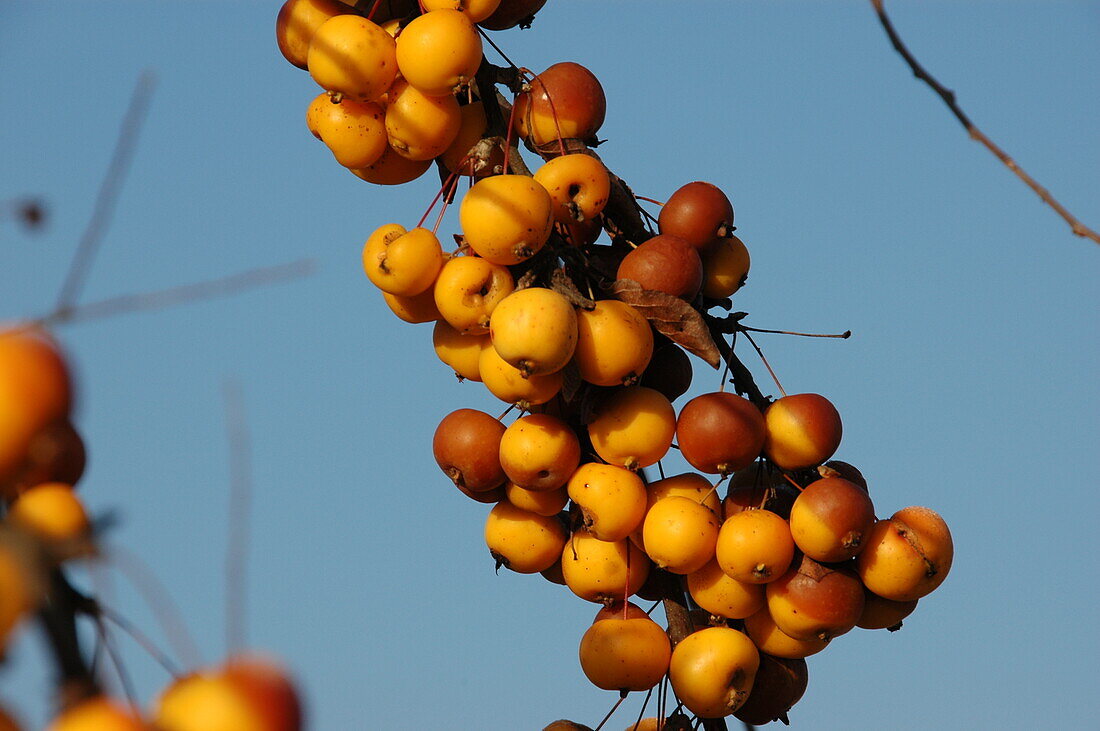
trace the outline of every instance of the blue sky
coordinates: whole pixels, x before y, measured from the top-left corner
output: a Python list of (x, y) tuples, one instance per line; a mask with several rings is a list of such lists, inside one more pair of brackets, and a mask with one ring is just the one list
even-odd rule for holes
[[(301, 678), (315, 729), (390, 728), (536, 729), (560, 716), (595, 725), (615, 699), (582, 678), (575, 648), (597, 608), (538, 578), (495, 573), (481, 537), (486, 508), (458, 495), (434, 465), (428, 444), (438, 419), (456, 407), (500, 408), (478, 383), (458, 384), (432, 353), (429, 328), (393, 319), (359, 268), (361, 242), (381, 223), (415, 224), (435, 192), (432, 176), (394, 190), (370, 186), (341, 170), (303, 125), (315, 84), (279, 56), (273, 39), (278, 2), (136, 2), (0, 4), (0, 199), (33, 192), (46, 198), (52, 218), (39, 237), (0, 225), (0, 318), (35, 315), (50, 307), (89, 212), (134, 81), (143, 68), (155, 70), (158, 87), (119, 206), (85, 289), (84, 301), (175, 285), (308, 256), (319, 266), (312, 278), (231, 298), (66, 327), (58, 332), (80, 375), (79, 424), (92, 457), (81, 491), (92, 510), (121, 517), (108, 542), (137, 552), (171, 590), (209, 663), (224, 657), (223, 571), (229, 478), (221, 389), (226, 377), (241, 381), (252, 435), (255, 494), (248, 581), (249, 644), (280, 654)], [(811, 728), (1083, 728), (1096, 721), (1095, 543), (1098, 426), (1098, 245), (1070, 235), (1068, 227), (964, 132), (890, 48), (867, 2), (550, 2), (532, 30), (494, 36), (514, 60), (536, 72), (561, 59), (581, 62), (600, 77), (609, 101), (600, 154), (640, 194), (662, 199), (691, 179), (713, 181), (729, 193), (754, 267), (735, 303), (756, 327), (856, 333), (846, 342), (760, 337), (786, 390), (822, 392), (840, 409), (846, 434), (837, 456), (862, 468), (881, 516), (915, 503), (937, 509), (952, 527), (957, 551), (952, 575), (895, 634), (855, 630), (809, 661), (810, 686), (791, 721)], [(956, 92), (971, 118), (1088, 225), (1100, 228), (1100, 8), (1093, 2), (888, 2), (899, 31), (925, 66)], [(46, 712), (49, 670), (39, 638), (28, 630), (13, 646), (0, 693), (34, 728)], [(159, 638), (155, 619), (116, 573), (102, 571), (116, 609)], [(138, 649), (119, 638), (143, 699), (152, 699), (169, 678)], [(719, 376), (698, 362), (692, 395), (717, 388)], [(628, 726), (641, 702), (632, 697), (608, 729)], [(767, 374), (750, 352), (741, 354), (767, 392)]]

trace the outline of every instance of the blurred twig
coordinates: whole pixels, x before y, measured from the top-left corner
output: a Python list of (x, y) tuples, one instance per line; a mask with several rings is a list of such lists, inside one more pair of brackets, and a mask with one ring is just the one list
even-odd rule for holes
[(223, 393), (229, 452), (230, 476), (230, 494), (227, 548), (225, 559), (226, 642), (229, 652), (242, 648), (245, 642), (246, 586), (247, 551), (249, 542), (249, 511), (252, 489), (250, 450), (250, 441), (241, 385), (234, 379), (228, 379), (223, 386)]
[(976, 127), (958, 105), (953, 91), (943, 86), (922, 67), (904, 44), (886, 13), (884, 7), (884, 0), (870, 0), (880, 22), (888, 36), (893, 47), (903, 58), (917, 78), (924, 82), (941, 98), (958, 121), (967, 131), (971, 138), (983, 145), (1030, 188), (1049, 206), (1069, 224), (1074, 234), (1100, 243), (1100, 235), (1079, 221), (1042, 186), (1028, 174), (998, 146)]

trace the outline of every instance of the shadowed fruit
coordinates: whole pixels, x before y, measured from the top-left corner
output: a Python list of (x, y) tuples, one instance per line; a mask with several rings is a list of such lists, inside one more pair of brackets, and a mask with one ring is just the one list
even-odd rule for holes
[(414, 161), (403, 157), (387, 144), (386, 149), (376, 162), (363, 168), (349, 169), (353, 174), (367, 182), (383, 185), (400, 185), (414, 180), (422, 175), (431, 165), (432, 160)]
[(697, 249), (702, 249), (731, 234), (734, 215), (732, 204), (720, 188), (710, 183), (697, 181), (683, 186), (673, 193), (662, 207), (658, 217), (658, 227), (661, 234), (669, 234), (680, 237)]
[(394, 82), (398, 70), (394, 39), (376, 24), (356, 14), (335, 15), (317, 28), (309, 47), (307, 66), (312, 78), (324, 89), (358, 101), (368, 102), (378, 100)]
[(678, 643), (670, 659), (669, 678), (677, 698), (693, 713), (704, 718), (720, 718), (730, 715), (742, 705), (751, 690), (760, 661), (758, 651), (749, 638), (739, 631), (725, 627), (711, 627), (692, 633)]
[(864, 540), (875, 521), (873, 505), (866, 491), (853, 483), (841, 478), (824, 478), (809, 484), (799, 495), (791, 508), (790, 527), (795, 543), (802, 552), (817, 561), (829, 563), (843, 562), (856, 556), (863, 548)]
[(483, 27), (489, 30), (505, 30), (520, 24), (524, 20), (532, 18), (535, 13), (544, 6), (547, 0), (501, 0), (496, 10), (487, 18), (479, 23)]
[(704, 274), (702, 287), (703, 293), (706, 297), (718, 299), (731, 296), (741, 288), (746, 280), (750, 267), (750, 258), (748, 250), (739, 238), (733, 235), (717, 240), (700, 251)]
[(786, 396), (769, 405), (764, 415), (766, 427), (764, 453), (769, 459), (784, 470), (796, 470), (821, 464), (833, 455), (840, 443), (842, 434), (842, 426), (839, 414), (831, 402), (819, 395), (807, 393)]
[(244, 654), (231, 657), (223, 666), (222, 677), (244, 694), (262, 720), (263, 731), (298, 731), (302, 728), (303, 718), (301, 703), (296, 689), (286, 669), (273, 659), (255, 654)]
[(565, 488), (561, 487), (553, 490), (534, 491), (520, 487), (513, 482), (509, 481), (504, 485), (504, 491), (507, 501), (518, 508), (548, 517), (557, 515), (565, 508), (569, 499)]
[(541, 145), (561, 138), (592, 139), (603, 123), (606, 110), (606, 98), (598, 79), (585, 67), (573, 62), (560, 62), (549, 67), (530, 82), (530, 91), (517, 95), (515, 105), (515, 125), (518, 132), (530, 145)]
[[(480, 382), (479, 360), (482, 350), (492, 346), (488, 335), (467, 335), (461, 333), (443, 320), (438, 320), (433, 329), (433, 349), (442, 362), (450, 367), (459, 377), (470, 380)], [(434, 307), (434, 296), (432, 302)]]
[(828, 645), (829, 640), (816, 637), (806, 640), (797, 640), (779, 630), (766, 607), (744, 619), (746, 632), (761, 652), (772, 656), (793, 659), (804, 658), (822, 651)]
[(429, 96), (401, 79), (397, 79), (388, 92), (385, 113), (385, 129), (390, 147), (400, 155), (411, 160), (430, 160), (444, 153), (456, 138), (461, 126), (461, 114), (457, 100), (452, 96)]
[(666, 341), (655, 348), (649, 363), (641, 377), (640, 385), (659, 391), (672, 402), (682, 395), (690, 388), (693, 374), (690, 358), (684, 350), (674, 343)]
[(760, 453), (764, 440), (764, 419), (758, 408), (746, 399), (728, 392), (713, 392), (693, 398), (682, 409), (677, 422), (677, 443), (685, 459), (695, 468), (706, 473), (726, 474), (743, 469), (753, 462)]
[(759, 666), (751, 692), (743, 705), (733, 715), (747, 724), (762, 725), (777, 719), (787, 724), (787, 712), (800, 700), (808, 685), (808, 671), (806, 662), (801, 659), (786, 659), (774, 657), (761, 653)]
[(276, 38), (279, 49), (286, 60), (299, 68), (306, 69), (309, 46), (317, 29), (326, 21), (334, 16), (351, 12), (348, 6), (334, 0), (287, 0), (281, 7), (276, 20)]
[(430, 288), (419, 294), (408, 297), (382, 292), (383, 299), (391, 311), (400, 319), (411, 324), (418, 324), (440, 320), (441, 316), (435, 303), (433, 290)]
[(687, 575), (687, 584), (688, 590), (696, 604), (711, 614), (731, 619), (740, 619), (750, 616), (765, 606), (765, 595), (763, 586), (738, 581), (729, 577), (714, 558), (703, 567)]
[(493, 347), (488, 347), (482, 350), (479, 360), (479, 373), (485, 386), (492, 394), (506, 403), (514, 404), (527, 411), (533, 406), (546, 403), (559, 393), (562, 387), (563, 377), (560, 371), (552, 373), (524, 377), (521, 371), (504, 361)]
[(690, 301), (698, 294), (703, 280), (703, 265), (697, 250), (680, 237), (665, 234), (652, 237), (634, 249), (624, 257), (617, 271), (617, 279), (633, 280), (646, 290), (658, 291)]
[(474, 77), (482, 58), (482, 43), (474, 25), (464, 13), (453, 9), (431, 10), (417, 17), (402, 29), (396, 44), (396, 61), (402, 75), (408, 82), (425, 94), (436, 96), (450, 96), (456, 89), (466, 86)]
[(506, 428), (501, 422), (487, 413), (471, 409), (459, 409), (448, 414), (437, 427), (433, 440), (433, 453), (439, 467), (459, 486), (474, 492), (489, 490), (503, 484), (506, 478), (499, 459), (499, 445)]
[(650, 689), (662, 679), (668, 669), (671, 652), (670, 641), (663, 628), (644, 614), (623, 620), (621, 615), (596, 620), (583, 635), (579, 651), (581, 667), (586, 677), (595, 685), (603, 690), (638, 691)]
[[(473, 174), (479, 178), (503, 172), (503, 150), (499, 140), (496, 144), (484, 143), (484, 159), (480, 156), (481, 150), (482, 138), (487, 128), (487, 120), (482, 102), (476, 101), (460, 107), (460, 127), (455, 139), (440, 158), (449, 172), (464, 175)], [(475, 156), (473, 160), (467, 158), (471, 155)]]
[(867, 590), (865, 594), (865, 605), (857, 626), (864, 629), (887, 629), (891, 631), (895, 631), (901, 628), (903, 619), (913, 612), (917, 606), (918, 600), (900, 601), (893, 601), (881, 597)]
[(478, 22), (490, 17), (500, 4), (501, 0), (421, 0), (422, 7), (427, 11), (446, 9), (457, 10), (463, 13), (473, 22)]
[(778, 579), (768, 584), (766, 592), (769, 613), (780, 630), (795, 639), (810, 640), (815, 638), (828, 640), (850, 631), (856, 624), (863, 610), (864, 589), (854, 571), (846, 567), (827, 567), (803, 555), (801, 562)]

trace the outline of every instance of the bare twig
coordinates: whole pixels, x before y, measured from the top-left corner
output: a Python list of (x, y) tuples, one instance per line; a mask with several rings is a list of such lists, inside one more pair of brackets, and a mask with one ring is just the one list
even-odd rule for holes
[(226, 635), (227, 647), (230, 652), (244, 647), (245, 637), (247, 552), (249, 541), (249, 517), (252, 488), (250, 454), (250, 441), (240, 382), (228, 379), (223, 388), (225, 406), (230, 468), (230, 493), (228, 537), (225, 561), (226, 619)]
[(100, 187), (91, 217), (83, 234), (56, 303), (55, 312), (64, 312), (76, 303), (94, 257), (102, 240), (114, 208), (121, 187), (129, 167), (155, 83), (155, 77), (151, 71), (145, 71), (140, 76), (133, 91), (127, 111), (123, 120), (109, 167)]
[(967, 131), (971, 138), (980, 143), (1014, 173), (1070, 226), (1074, 234), (1100, 243), (1100, 234), (1084, 225), (1053, 197), (1049, 192), (1027, 173), (997, 145), (978, 129), (957, 104), (955, 93), (941, 84), (922, 67), (904, 44), (884, 10), (884, 0), (870, 0), (880, 22), (889, 38), (894, 49), (901, 55), (912, 71), (915, 77), (926, 83), (944, 102), (958, 121)]
[(278, 282), (297, 279), (311, 274), (316, 266), (314, 260), (305, 259), (273, 266), (253, 269), (216, 279), (149, 292), (118, 296), (87, 304), (56, 311), (40, 320), (41, 324), (50, 326), (97, 319), (134, 312), (159, 309), (211, 298), (236, 294), (244, 290), (260, 287)]

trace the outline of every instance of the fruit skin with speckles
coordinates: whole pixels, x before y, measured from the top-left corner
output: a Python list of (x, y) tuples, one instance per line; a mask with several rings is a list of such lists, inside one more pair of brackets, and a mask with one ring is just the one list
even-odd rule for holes
[(464, 408), (451, 412), (440, 423), (433, 438), (433, 453), (438, 465), (456, 485), (473, 492), (488, 491), (503, 484), (507, 478), (499, 461), (499, 445), (506, 428), (500, 421), (485, 412)]
[(392, 85), (397, 73), (396, 47), (394, 39), (378, 25), (360, 16), (349, 14), (335, 15), (319, 26), (314, 34), (307, 57), (307, 65), (311, 76), (325, 90), (359, 101), (368, 102), (378, 100)]
[(547, 374), (561, 370), (573, 356), (577, 341), (577, 316), (574, 308), (564, 296), (550, 289), (539, 287), (529, 287), (514, 292), (503, 299), (493, 311), (490, 321), (490, 335), (494, 347), (501, 358), (527, 376)]
[(807, 486), (797, 497), (792, 507), (789, 522), (794, 542), (802, 552), (819, 562), (838, 563), (854, 558), (863, 548), (865, 539), (875, 521), (874, 507), (866, 491), (848, 480), (838, 477), (819, 479)]
[(553, 202), (553, 214), (555, 221), (562, 224), (593, 219), (601, 213), (606, 205), (610, 194), (610, 177), (602, 162), (589, 154), (573, 153), (553, 158), (545, 163), (535, 172), (534, 177), (549, 193)]
[(586, 529), (580, 527), (573, 534), (561, 555), (562, 574), (568, 588), (579, 597), (588, 601), (605, 604), (621, 600), (636, 593), (644, 583), (650, 572), (651, 563), (645, 554), (627, 540), (611, 542), (600, 540)]
[(362, 253), (362, 262), (364, 270), (371, 282), (384, 292), (407, 297), (418, 295), (432, 287), (444, 263), (444, 257), (439, 240), (432, 231), (419, 227), (407, 231), (399, 224), (386, 224), (371, 234), (364, 246)]
[(898, 511), (891, 518), (875, 522), (865, 542), (865, 547), (857, 558), (857, 569), (863, 582), (870, 591), (884, 598), (901, 602), (919, 599), (936, 589), (948, 575), (953, 561), (953, 541), (946, 522), (932, 509), (921, 507), (909, 507)]
[(511, 481), (521, 488), (538, 492), (554, 491), (564, 486), (578, 468), (581, 456), (581, 450), (578, 438), (568, 424), (556, 417), (546, 414), (529, 414), (518, 419), (508, 426), (501, 439), (499, 450), (502, 467)]
[(560, 62), (549, 67), (530, 82), (530, 90), (517, 96), (515, 104), (515, 129), (531, 145), (541, 145), (559, 140), (572, 138), (588, 140), (594, 137), (604, 121), (606, 110), (606, 99), (603, 89), (595, 75), (582, 65), (572, 62)]
[(444, 320), (461, 333), (471, 335), (488, 334), (492, 312), (499, 303), (514, 290), (514, 280), (508, 269), (476, 256), (454, 256), (445, 262), (439, 272), (433, 289), (436, 305)]
[(518, 573), (528, 574), (540, 572), (550, 568), (560, 557), (568, 539), (568, 534), (557, 516), (548, 517), (520, 509), (505, 501), (497, 504), (490, 513), (485, 524), (485, 539), (491, 554), (498, 564)]
[(417, 17), (404, 27), (396, 42), (396, 62), (403, 77), (411, 84), (425, 94), (433, 96), (446, 96), (467, 85), (474, 77), (482, 58), (481, 39), (474, 25), (464, 13), (453, 9), (431, 10)]
[(633, 307), (617, 300), (598, 300), (592, 310), (579, 310), (578, 315), (578, 341), (575, 353), (575, 359), (582, 379), (595, 385), (604, 386), (632, 385), (646, 369), (652, 356), (654, 340), (652, 330), (644, 317)]
[(599, 619), (588, 628), (581, 640), (579, 652), (581, 667), (587, 678), (595, 685), (603, 690), (642, 691), (654, 687), (664, 676), (668, 668), (672, 650), (669, 638), (662, 627), (645, 615), (626, 618), (621, 614)]
[(739, 631), (725, 627), (710, 627), (690, 634), (676, 645), (670, 661), (669, 678), (677, 698), (693, 713), (703, 718), (720, 718), (730, 715), (743, 704), (751, 689), (760, 663), (759, 653), (749, 638)]
[(624, 539), (640, 525), (645, 515), (647, 495), (645, 486), (638, 475), (621, 467), (592, 462), (582, 465), (570, 476), (567, 486), (569, 497), (581, 511), (585, 528), (597, 539), (612, 542)]
[(461, 127), (461, 113), (457, 100), (452, 96), (435, 97), (425, 94), (402, 79), (397, 79), (387, 93), (384, 124), (390, 147), (400, 155), (414, 161), (431, 160), (443, 154), (456, 138)]
[(768, 584), (766, 592), (768, 612), (780, 630), (791, 637), (802, 640), (824, 639), (828, 640), (854, 629), (862, 613), (864, 602), (864, 588), (855, 572), (846, 566), (825, 566), (803, 555), (801, 561), (776, 580)]
[(459, 219), (465, 241), (475, 253), (489, 261), (502, 265), (514, 265), (531, 257), (546, 244), (553, 227), (552, 202), (545, 188), (533, 178), (520, 175), (498, 175), (479, 180), (464, 195), (459, 208)]
[(314, 98), (307, 111), (307, 125), (311, 132), (328, 147), (339, 164), (349, 168), (364, 168), (377, 162), (387, 148), (387, 138), (385, 126), (385, 113), (376, 102), (360, 102), (350, 99), (346, 99), (334, 105), (328, 95), (323, 93)]

